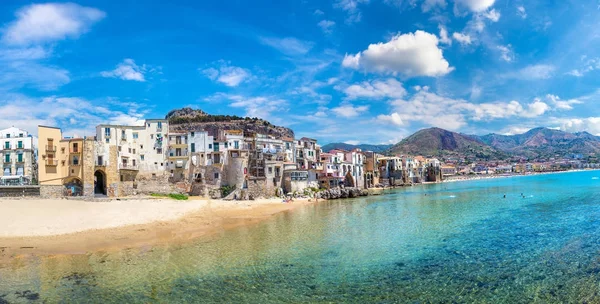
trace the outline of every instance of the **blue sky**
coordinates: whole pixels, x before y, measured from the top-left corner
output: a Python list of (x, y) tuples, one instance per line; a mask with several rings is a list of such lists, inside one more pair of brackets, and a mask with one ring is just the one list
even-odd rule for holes
[(0, 7), (0, 127), (17, 126), (35, 132), (38, 124), (60, 126), (69, 135), (91, 135), (99, 123), (138, 124), (142, 119), (163, 117), (170, 109), (189, 106), (214, 114), (231, 114), (261, 117), (293, 129), (297, 135), (313, 137), (324, 143), (336, 141), (354, 143), (394, 143), (421, 128), (433, 126), (471, 134), (499, 133), (514, 134), (539, 126), (600, 134), (600, 114), (596, 107), (600, 94), (600, 1), (423, 0), (241, 1), (118, 1), (38, 2), (3, 0)]

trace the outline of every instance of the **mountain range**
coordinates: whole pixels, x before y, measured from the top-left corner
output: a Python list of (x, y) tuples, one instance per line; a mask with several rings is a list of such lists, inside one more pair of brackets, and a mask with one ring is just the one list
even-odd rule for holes
[(429, 155), (439, 157), (449, 157), (456, 156), (479, 160), (497, 160), (517, 157), (533, 159), (570, 156), (576, 154), (583, 156), (600, 155), (600, 137), (584, 132), (572, 133), (540, 127), (532, 129), (526, 133), (514, 135), (508, 135), (490, 134), (481, 136), (458, 133), (438, 128), (430, 128), (421, 130), (408, 137), (385, 151), (385, 154), (398, 154)]

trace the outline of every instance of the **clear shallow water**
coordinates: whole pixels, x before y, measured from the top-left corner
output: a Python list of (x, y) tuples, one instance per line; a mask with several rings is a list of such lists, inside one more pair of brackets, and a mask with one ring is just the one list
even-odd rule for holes
[(600, 302), (600, 188), (599, 171), (582, 172), (427, 185), (397, 190), (393, 194), (360, 199), (325, 202), (280, 214), (258, 225), (231, 230), (185, 245), (123, 250), (115, 253), (100, 252), (78, 255), (24, 258), (16, 258), (0, 269), (0, 302), (143, 303), (281, 303), (373, 302), (378, 303), (529, 303)]

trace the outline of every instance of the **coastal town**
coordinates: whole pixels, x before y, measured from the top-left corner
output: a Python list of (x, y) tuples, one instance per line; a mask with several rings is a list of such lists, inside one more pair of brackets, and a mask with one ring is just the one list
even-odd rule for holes
[(168, 119), (146, 119), (142, 126), (133, 126), (102, 124), (97, 126), (95, 136), (77, 137), (65, 136), (58, 126), (38, 126), (36, 137), (26, 130), (13, 127), (0, 131), (3, 175), (1, 179), (0, 196), (40, 196), (46, 198), (69, 197), (100, 197), (113, 198), (137, 195), (164, 194), (174, 193), (230, 200), (243, 200), (301, 195), (338, 187), (362, 189), (394, 187), (465, 178), (498, 176), (597, 168), (599, 164), (586, 162), (580, 154), (556, 159), (496, 161), (477, 162), (458, 157), (440, 159), (424, 155), (387, 155), (359, 149), (323, 151), (315, 139), (305, 137), (299, 138), (261, 134), (248, 130), (220, 127), (207, 130), (197, 127), (184, 131), (171, 125)]

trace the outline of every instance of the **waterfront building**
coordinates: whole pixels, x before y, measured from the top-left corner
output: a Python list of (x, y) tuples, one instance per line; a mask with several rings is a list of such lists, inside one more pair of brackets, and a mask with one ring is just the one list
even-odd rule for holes
[(10, 177), (22, 177), (19, 183), (29, 184), (37, 179), (37, 167), (36, 160), (37, 140), (25, 130), (14, 127), (0, 130), (0, 138), (1, 150), (0, 165), (2, 169), (2, 176), (7, 178)]

